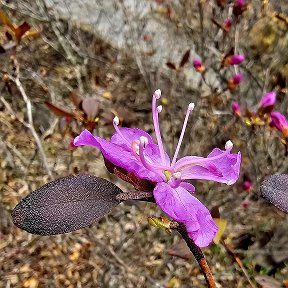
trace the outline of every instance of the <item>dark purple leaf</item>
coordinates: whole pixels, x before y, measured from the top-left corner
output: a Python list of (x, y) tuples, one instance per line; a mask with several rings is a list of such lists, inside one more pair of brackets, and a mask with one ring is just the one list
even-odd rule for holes
[(267, 200), (275, 206), (286, 213), (288, 213), (288, 175), (286, 174), (281, 174), (279, 175), (274, 175), (270, 176), (263, 181), (260, 187), (260, 192), (262, 197)]
[(12, 212), (13, 221), (16, 226), (30, 233), (41, 235), (52, 235), (65, 233), (80, 229), (90, 225), (104, 216), (114, 207), (121, 203), (115, 197), (122, 192), (119, 188), (112, 183), (104, 179), (98, 177), (87, 175), (79, 175), (77, 176), (68, 176), (48, 183), (36, 190), (19, 202)]
[(181, 67), (182, 67), (188, 62), (190, 55), (190, 49), (186, 51), (183, 56), (179, 65)]

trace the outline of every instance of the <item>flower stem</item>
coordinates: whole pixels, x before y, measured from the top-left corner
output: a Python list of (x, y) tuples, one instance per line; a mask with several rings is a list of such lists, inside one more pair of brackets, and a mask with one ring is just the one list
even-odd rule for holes
[(185, 241), (186, 243), (200, 267), (205, 278), (207, 285), (208, 288), (216, 288), (216, 285), (213, 278), (210, 268), (202, 251), (194, 242), (188, 235), (185, 226), (181, 223), (175, 222), (177, 221), (172, 221), (170, 225), (170, 229), (176, 229)]

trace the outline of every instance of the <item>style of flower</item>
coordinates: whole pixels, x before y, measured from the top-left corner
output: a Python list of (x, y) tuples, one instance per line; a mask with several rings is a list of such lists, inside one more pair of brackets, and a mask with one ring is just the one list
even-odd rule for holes
[(276, 111), (271, 113), (271, 119), (270, 126), (274, 127), (283, 134), (284, 137), (288, 137), (288, 122), (287, 118), (281, 113)]
[(193, 66), (197, 72), (202, 73), (205, 71), (205, 67), (200, 59), (195, 59), (193, 62)]
[(109, 141), (97, 136), (93, 136), (89, 131), (85, 130), (74, 140), (74, 145), (88, 145), (98, 148), (102, 153), (105, 159), (120, 168), (130, 172), (140, 179), (144, 179), (150, 181), (154, 186), (153, 194), (156, 202), (159, 207), (174, 220), (181, 222), (185, 225), (189, 237), (200, 247), (206, 247), (213, 239), (218, 229), (208, 209), (195, 197), (191, 194), (196, 190), (194, 186), (186, 181), (190, 179), (199, 179), (210, 180), (230, 185), (234, 183), (239, 177), (241, 158), (240, 152), (233, 154), (231, 152), (233, 145), (231, 141), (226, 142), (224, 151), (215, 147), (207, 157), (187, 156), (177, 160), (177, 158), (184, 135), (190, 112), (194, 109), (194, 104), (190, 103), (188, 107), (177, 147), (172, 161), (164, 150), (159, 124), (159, 114), (162, 110), (162, 106), (157, 106), (157, 101), (161, 96), (161, 90), (156, 90), (153, 96), (152, 103), (152, 113), (155, 133), (158, 144), (155, 144), (151, 136), (144, 131), (136, 128), (118, 128), (119, 120), (116, 116), (113, 121), (116, 132)]

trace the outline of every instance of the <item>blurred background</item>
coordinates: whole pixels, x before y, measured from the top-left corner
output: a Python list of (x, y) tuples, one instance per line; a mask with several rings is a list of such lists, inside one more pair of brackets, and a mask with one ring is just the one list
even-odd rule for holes
[[(218, 287), (288, 287), (288, 223), (285, 214), (259, 197), (259, 185), (268, 174), (288, 172), (286, 135), (269, 126), (269, 115), (257, 117), (258, 102), (265, 93), (274, 90), (277, 94), (275, 109), (287, 116), (288, 34), (288, 1), (170, 0), (89, 0), (50, 0), (20, 1), (0, 0), (0, 7), (0, 220), (0, 287), (165, 287), (169, 288), (188, 287), (205, 287), (205, 281), (196, 262), (179, 241), (179, 236), (147, 225), (147, 217), (164, 215), (153, 203), (127, 202), (116, 207), (107, 217), (89, 227), (69, 234), (47, 237), (32, 235), (15, 227), (9, 215), (17, 203), (32, 191), (51, 180), (72, 174), (87, 173), (108, 179), (125, 191), (134, 188), (107, 172), (101, 154), (95, 149), (87, 147), (74, 148), (71, 141), (85, 128), (102, 137), (109, 137), (113, 134), (112, 119), (117, 114), (123, 126), (140, 128), (153, 134), (151, 103), (153, 90), (162, 89), (160, 124), (166, 150), (172, 156), (180, 134), (187, 106), (192, 101), (196, 106), (190, 119), (180, 154), (205, 156), (215, 147), (223, 149), (227, 140), (233, 140), (233, 152), (241, 151), (243, 160), (240, 179), (233, 186), (205, 181), (193, 181), (199, 198), (209, 208), (219, 209), (225, 228), (221, 241), (204, 250)], [(241, 65), (224, 67), (223, 60), (233, 53), (245, 55), (246, 60)], [(243, 77), (241, 83), (231, 88), (231, 79), (240, 72)], [(198, 71), (192, 66), (195, 59), (201, 60), (205, 71)], [(238, 114), (230, 107), (234, 101), (240, 102), (241, 110)]]

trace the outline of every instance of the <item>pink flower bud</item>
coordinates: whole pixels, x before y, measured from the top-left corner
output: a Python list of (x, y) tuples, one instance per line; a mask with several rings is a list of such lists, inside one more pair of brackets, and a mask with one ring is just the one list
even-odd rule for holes
[(248, 179), (244, 181), (242, 185), (243, 190), (247, 192), (250, 192), (252, 188), (252, 184), (250, 180), (249, 181)]
[(271, 115), (271, 120), (270, 124), (271, 126), (276, 128), (278, 131), (282, 132), (284, 137), (288, 137), (288, 121), (287, 119), (282, 113), (278, 112), (272, 112)]
[(237, 54), (229, 56), (224, 59), (224, 64), (225, 66), (232, 65), (238, 65), (242, 63), (245, 59), (245, 56), (241, 54)]
[(245, 5), (245, 0), (235, 0), (234, 6), (236, 7), (243, 8)]
[(250, 204), (249, 200), (245, 199), (242, 203), (243, 208), (245, 209), (249, 208)]
[(240, 117), (241, 117), (241, 108), (239, 103), (237, 102), (233, 102), (232, 105), (232, 110), (235, 116)]
[(205, 71), (205, 66), (203, 65), (201, 60), (199, 59), (195, 59), (193, 62), (193, 66), (197, 72), (202, 73)]
[(232, 91), (233, 90), (238, 86), (243, 79), (243, 75), (239, 73), (239, 74), (234, 75), (234, 77), (229, 80), (228, 83), (228, 89)]
[(233, 13), (235, 16), (239, 16), (245, 11), (246, 7), (246, 1), (244, 0), (235, 0), (233, 8)]
[(230, 19), (226, 19), (223, 23), (223, 29), (227, 32), (229, 32), (232, 25), (232, 20)]
[(265, 94), (261, 99), (259, 103), (259, 108), (265, 108), (270, 106), (274, 106), (276, 101), (276, 93), (274, 92), (269, 92)]

